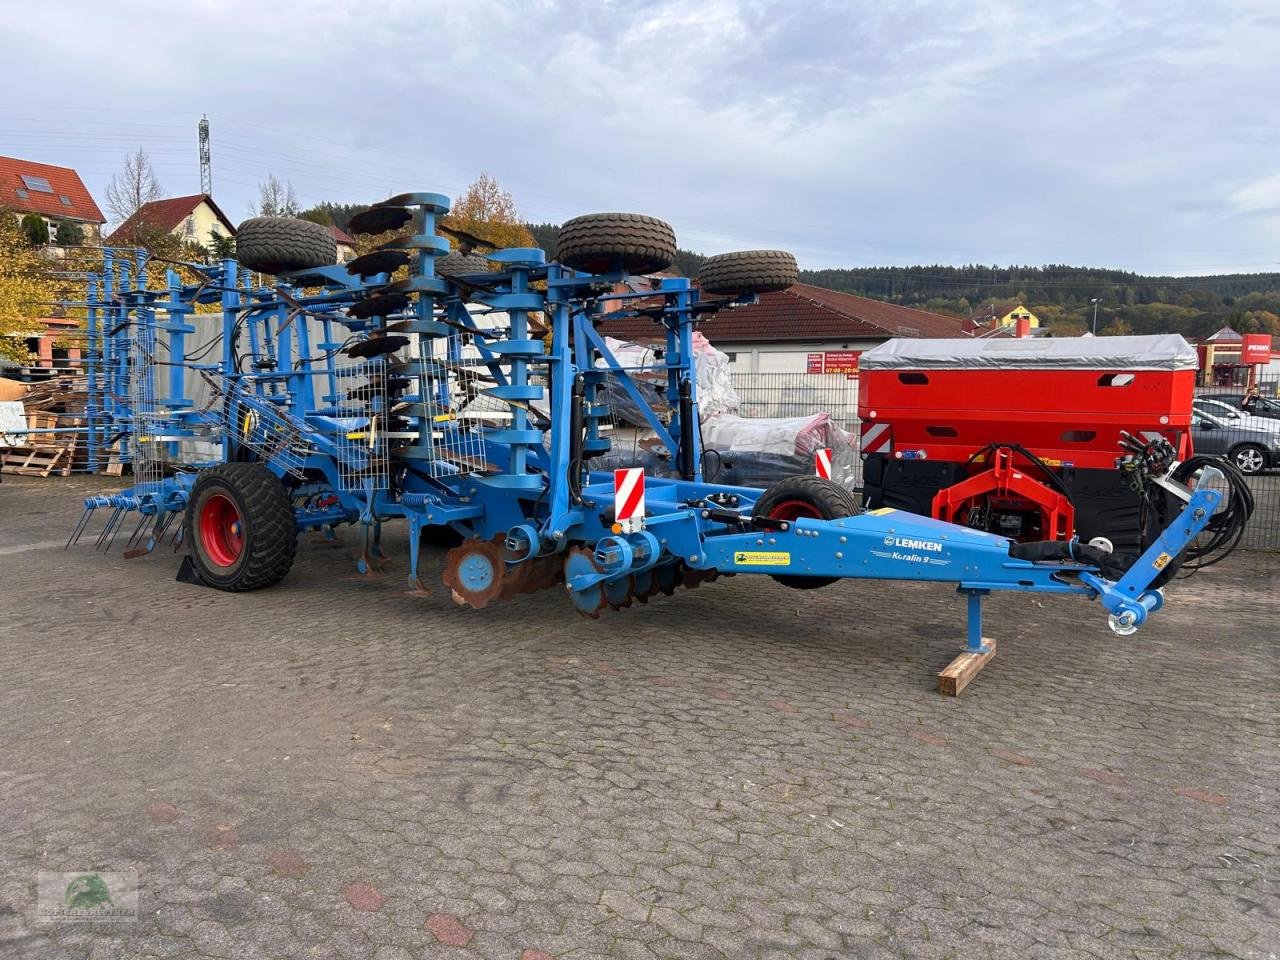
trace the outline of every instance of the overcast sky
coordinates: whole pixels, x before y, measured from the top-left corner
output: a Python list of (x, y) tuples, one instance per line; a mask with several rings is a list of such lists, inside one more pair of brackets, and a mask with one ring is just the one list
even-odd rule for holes
[(1176, 273), (1280, 270), (1280, 4), (1261, 2), (999, 2), (925, 3), (745, 2), (497, 2), (493, 0), (320, 3), (115, 0), (111, 4), (46, 0), (5, 21), (7, 82), (0, 96), (0, 154), (75, 166), (97, 199), (131, 147), (147, 148), (168, 196), (199, 192), (195, 123), (206, 112), (212, 127), (214, 196), (235, 222), (243, 217), (267, 173), (291, 181), (301, 201), (373, 201), (410, 188), (456, 194), (482, 170), (500, 179), (527, 218), (541, 222), (604, 209), (652, 213), (673, 222), (682, 246), (706, 252), (761, 246), (789, 247), (806, 267), (941, 263), (1068, 263)]

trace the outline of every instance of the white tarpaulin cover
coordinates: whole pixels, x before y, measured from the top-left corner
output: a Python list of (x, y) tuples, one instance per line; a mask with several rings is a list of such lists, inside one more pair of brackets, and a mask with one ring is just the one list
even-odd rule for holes
[(863, 353), (859, 360), (860, 369), (899, 370), (995, 369), (1094, 370), (1102, 369), (1143, 370), (1198, 370), (1197, 351), (1179, 334), (1162, 334), (1148, 336), (923, 339), (892, 339)]
[[(703, 421), (716, 414), (737, 412), (741, 403), (740, 398), (733, 386), (728, 355), (715, 348), (701, 333), (695, 331), (692, 337), (699, 415)], [(641, 344), (605, 337), (606, 346), (621, 366), (629, 369), (631, 378), (639, 383), (643, 392), (646, 384), (666, 384), (667, 372), (656, 355), (654, 345)], [(646, 422), (620, 388), (610, 389), (610, 399), (616, 414), (640, 426)], [(666, 406), (667, 401), (653, 394), (649, 398), (653, 406)], [(596, 361), (596, 367), (607, 367), (606, 361), (602, 358)]]

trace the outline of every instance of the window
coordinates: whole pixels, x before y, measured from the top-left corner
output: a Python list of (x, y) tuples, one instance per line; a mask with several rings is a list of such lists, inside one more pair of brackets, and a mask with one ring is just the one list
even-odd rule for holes
[(53, 193), (52, 187), (47, 179), (40, 177), (25, 175), (20, 175), (24, 184), (29, 190), (48, 193)]
[(65, 196), (60, 196), (60, 201), (62, 205), (70, 207), (71, 205), (71, 201), (69, 197)]
[(196, 232), (196, 226), (194, 216), (188, 216), (185, 221), (184, 225), (185, 235), (188, 237), (194, 237)]
[(15, 188), (15, 192), (17, 196), (21, 199), (27, 199), (29, 195), (27, 190), (20, 188)]

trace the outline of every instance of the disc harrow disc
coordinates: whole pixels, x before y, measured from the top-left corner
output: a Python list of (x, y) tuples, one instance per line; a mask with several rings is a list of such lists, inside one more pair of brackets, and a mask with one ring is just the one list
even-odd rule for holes
[(631, 606), (634, 598), (632, 579), (629, 575), (617, 580), (606, 581), (603, 585), (606, 601), (612, 610), (621, 610)]
[(503, 593), (506, 565), (501, 548), (494, 542), (473, 538), (447, 552), (442, 580), (450, 589), (455, 602), (480, 609)]
[(510, 599), (516, 596), (530, 591), (530, 585), (534, 571), (533, 563), (529, 560), (508, 565), (503, 585), (502, 594), (502, 599)]
[(348, 308), (349, 315), (358, 319), (366, 319), (374, 317), (384, 317), (405, 309), (409, 303), (408, 297), (401, 293), (389, 293), (387, 294), (376, 294), (353, 304)]
[(607, 604), (603, 581), (581, 590), (574, 590), (568, 585), (573, 577), (588, 574), (597, 574), (602, 572), (596, 563), (592, 550), (580, 547), (572, 547), (567, 553), (564, 560), (564, 576), (566, 583), (566, 591), (578, 611), (588, 618), (597, 619)]
[(657, 589), (667, 596), (673, 595), (677, 587), (681, 584), (683, 579), (680, 565), (672, 563), (655, 569), (654, 574), (654, 579)]
[(657, 588), (656, 587), (652, 570), (647, 570), (632, 575), (634, 597), (639, 603), (646, 604)]
[(374, 207), (357, 214), (350, 219), (347, 229), (352, 234), (378, 234), (397, 229), (409, 221), (413, 215), (405, 207)]
[(392, 273), (397, 269), (408, 264), (410, 259), (410, 254), (404, 251), (396, 250), (379, 250), (358, 257), (345, 264), (348, 274), (366, 277), (382, 273)]
[(683, 570), (683, 584), (686, 589), (696, 589), (704, 582), (712, 582), (716, 577), (716, 570), (704, 570), (686, 567)]

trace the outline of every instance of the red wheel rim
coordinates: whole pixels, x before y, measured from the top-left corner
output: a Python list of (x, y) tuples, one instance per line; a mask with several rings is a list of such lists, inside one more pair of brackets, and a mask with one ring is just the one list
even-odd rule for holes
[(243, 547), (243, 525), (238, 509), (228, 497), (220, 494), (212, 494), (202, 503), (199, 521), (199, 537), (204, 554), (215, 566), (232, 567), (240, 557)]
[(824, 519), (822, 515), (813, 504), (802, 500), (787, 500), (779, 503), (772, 508), (769, 514), (770, 519), (792, 521), (801, 518)]

